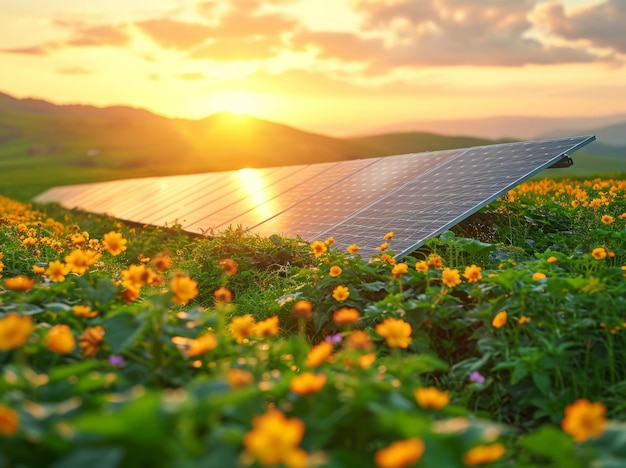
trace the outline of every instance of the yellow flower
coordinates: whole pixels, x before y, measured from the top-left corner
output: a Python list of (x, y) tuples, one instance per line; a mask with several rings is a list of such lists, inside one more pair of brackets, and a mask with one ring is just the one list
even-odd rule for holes
[(519, 320), (518, 323), (520, 326), (524, 326), (523, 325), (531, 320), (530, 317), (529, 317), (522, 315)]
[(169, 287), (174, 296), (172, 302), (183, 305), (187, 304), (191, 300), (198, 296), (197, 282), (186, 275), (178, 274), (170, 281)]
[(254, 377), (252, 373), (246, 370), (237, 368), (230, 368), (226, 373), (226, 379), (228, 383), (231, 388), (235, 389), (249, 385), (254, 382)]
[(90, 307), (87, 305), (76, 305), (72, 308), (75, 316), (88, 318), (92, 318), (97, 316), (98, 315), (98, 311), (91, 311)]
[(544, 274), (545, 273), (537, 272), (533, 274), (532, 279), (536, 281), (545, 279), (548, 277)]
[(312, 319), (312, 314), (313, 306), (311, 302), (307, 300), (298, 300), (294, 305), (292, 311), (294, 315), (298, 317), (302, 317), (306, 319)]
[(48, 332), (45, 339), (45, 344), (50, 350), (59, 354), (69, 354), (75, 347), (76, 343), (69, 326), (64, 324), (60, 324), (52, 327)]
[(103, 236), (102, 244), (107, 251), (111, 254), (115, 256), (119, 255), (127, 249), (127, 240), (123, 238), (122, 234), (112, 231)]
[(425, 444), (420, 438), (412, 438), (410, 439), (396, 441), (384, 448), (379, 450), (375, 453), (375, 463), (378, 468), (402, 468), (407, 467), (416, 463), (420, 460), (425, 450)]
[(326, 244), (330, 246), (330, 245), (334, 244), (335, 241), (333, 237), (328, 237), (325, 241)]
[(443, 392), (434, 387), (430, 387), (426, 388), (419, 388), (415, 390), (414, 394), (417, 401), (420, 406), (424, 408), (432, 408), (437, 410), (441, 409), (446, 406), (449, 402), (449, 396), (447, 391)]
[(398, 263), (392, 268), (392, 272), (391, 272), (394, 277), (400, 276), (406, 274), (408, 271), (408, 265), (405, 263)]
[(428, 266), (433, 267), (431, 268), (439, 269), (443, 268), (443, 264), (442, 259), (438, 254), (430, 254), (428, 260)]
[(290, 383), (290, 390), (299, 395), (305, 395), (319, 392), (324, 386), (327, 380), (325, 374), (314, 374), (310, 372), (305, 372), (293, 378)]
[(0, 319), (0, 352), (2, 352), (22, 347), (26, 342), (34, 327), (31, 316), (22, 316), (15, 312), (11, 312), (4, 317)]
[(387, 318), (376, 326), (375, 330), (377, 334), (385, 338), (388, 346), (393, 348), (398, 347), (403, 348), (407, 348), (411, 341), (411, 337), (412, 329), (410, 324), (402, 320), (391, 318)]
[(245, 435), (243, 441), (246, 451), (264, 466), (272, 466), (288, 461), (293, 452), (297, 452), (305, 431), (305, 427), (302, 421), (296, 418), (286, 418), (284, 414), (276, 409), (270, 409), (265, 414), (255, 417), (252, 422), (252, 430)]
[(351, 244), (351, 245), (347, 247), (347, 251), (351, 254), (356, 254), (359, 249), (359, 246), (355, 244)]
[(604, 224), (612, 224), (614, 221), (614, 217), (613, 217), (609, 215), (604, 215), (603, 217), (602, 215), (601, 222)]
[(385, 253), (380, 255), (380, 261), (391, 265), (395, 265), (397, 263), (396, 262), (395, 258), (390, 255)]
[(482, 277), (481, 272), (481, 268), (473, 264), (470, 266), (466, 267), (463, 276), (467, 279), (469, 283), (478, 282)]
[(598, 402), (593, 403), (586, 399), (579, 399), (565, 408), (565, 414), (561, 424), (562, 429), (571, 436), (577, 442), (583, 442), (592, 437), (595, 438), (599, 437), (604, 431), (607, 423), (606, 418), (606, 408), (602, 403)]
[(264, 338), (275, 336), (279, 334), (279, 316), (275, 315), (257, 323), (254, 329), (254, 334), (259, 337)]
[(308, 367), (314, 368), (318, 367), (325, 362), (331, 355), (333, 351), (333, 344), (324, 341), (313, 347), (309, 352), (305, 361), (305, 365)]
[(357, 322), (360, 317), (360, 313), (358, 309), (354, 308), (347, 307), (343, 307), (333, 312), (333, 320), (337, 325), (353, 324)]
[(332, 297), (336, 300), (340, 302), (344, 301), (349, 298), (350, 293), (348, 288), (340, 285), (336, 287), (333, 291)]
[(384, 240), (390, 240), (394, 237), (395, 233), (392, 231), (384, 235)]
[(156, 284), (158, 276), (154, 271), (142, 264), (138, 265), (133, 264), (128, 267), (128, 269), (122, 271), (122, 285), (127, 288), (139, 290), (146, 285)]
[(0, 404), (0, 435), (6, 437), (10, 437), (16, 433), (19, 426), (19, 413), (12, 409), (4, 405)]
[(86, 328), (79, 338), (79, 348), (82, 354), (86, 357), (94, 357), (99, 351), (104, 340), (105, 331), (104, 328), (98, 325), (98, 326)]
[(342, 272), (342, 271), (341, 267), (334, 265), (330, 267), (329, 275), (332, 277), (338, 277)]
[(547, 261), (549, 264), (553, 264), (558, 262), (558, 258), (554, 256), (549, 256), (551, 257), (548, 257)]
[(59, 261), (53, 261), (49, 263), (49, 264), (45, 274), (51, 281), (56, 282), (62, 282), (65, 280), (65, 276), (70, 272), (70, 267)]
[(25, 292), (32, 288), (35, 282), (35, 280), (27, 277), (23, 275), (18, 275), (11, 278), (7, 278), (4, 282), (4, 287), (8, 290), (20, 291)]
[(415, 267), (416, 271), (421, 272), (423, 273), (428, 271), (429, 270), (429, 266), (427, 262), (423, 261), (420, 261), (416, 263)]
[(42, 275), (46, 272), (46, 268), (42, 266), (34, 265), (32, 267), (32, 272), (37, 275)]
[(358, 357), (357, 361), (359, 366), (364, 369), (368, 368), (373, 364), (376, 359), (376, 354), (374, 353), (368, 353)]
[(235, 339), (238, 343), (242, 343), (247, 337), (251, 336), (254, 332), (255, 324), (254, 317), (250, 314), (244, 314), (246, 315), (235, 317), (233, 318), (228, 326), (231, 333)]
[(468, 451), (463, 457), (463, 461), (467, 466), (472, 466), (489, 463), (498, 459), (503, 456), (506, 450), (503, 444), (498, 443), (487, 446), (477, 446)]
[(442, 274), (442, 283), (451, 288), (456, 286), (461, 283), (461, 280), (459, 272), (457, 269), (444, 268)]
[(231, 291), (226, 288), (222, 287), (220, 287), (213, 293), (215, 300), (219, 303), (230, 303), (232, 300), (232, 295)]
[(88, 270), (90, 265), (94, 264), (98, 260), (93, 257), (89, 255), (81, 250), (74, 250), (68, 255), (64, 259), (66, 264), (70, 271), (80, 275), (84, 274)]
[(167, 255), (163, 253), (159, 253), (153, 257), (151, 263), (155, 269), (159, 272), (163, 272), (167, 270), (172, 267), (172, 262), (171, 258)]
[(362, 330), (355, 330), (347, 336), (346, 346), (350, 349), (359, 350), (363, 350), (368, 351), (374, 348), (374, 343), (367, 332)]
[(386, 242), (385, 242), (381, 244), (377, 247), (377, 250), (382, 251), (386, 250), (389, 246), (390, 245)]
[(226, 258), (219, 261), (219, 264), (227, 276), (234, 276), (238, 271), (238, 264), (230, 258)]
[(591, 254), (596, 260), (600, 260), (606, 258), (607, 254), (607, 253), (606, 249), (602, 247), (594, 248)]
[(508, 315), (506, 311), (500, 311), (492, 320), (492, 326), (496, 328), (501, 328), (505, 325), (507, 321)]
[(313, 251), (315, 257), (318, 258), (324, 254), (327, 250), (327, 246), (324, 242), (318, 241), (314, 241), (311, 245), (311, 247)]

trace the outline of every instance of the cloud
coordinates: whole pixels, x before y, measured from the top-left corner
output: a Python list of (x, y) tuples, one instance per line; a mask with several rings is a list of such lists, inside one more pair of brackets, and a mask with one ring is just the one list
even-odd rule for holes
[(57, 73), (65, 75), (89, 75), (94, 73), (94, 71), (86, 68), (80, 67), (68, 67), (64, 68), (61, 68), (56, 70)]
[(359, 0), (354, 5), (355, 11), (362, 16), (362, 31), (369, 34), (378, 34), (386, 39), (389, 45), (386, 51), (377, 61), (376, 68), (380, 70), (400, 66), (442, 66), (465, 65), (492, 66), (518, 66), (533, 64), (579, 63), (606, 60), (580, 48), (550, 46), (528, 36), (535, 28), (529, 17), (535, 6), (535, 0), (477, 0), (470, 2), (463, 0)]
[(536, 17), (539, 24), (547, 29), (550, 33), (569, 40), (581, 40), (595, 47), (612, 49), (617, 52), (626, 54), (626, 36), (624, 29), (626, 22), (626, 2), (622, 0), (608, 0), (603, 3), (578, 8), (567, 11), (561, 4), (553, 3), (541, 6), (537, 10)]
[(317, 49), (317, 57), (324, 59), (331, 59), (333, 58), (345, 61), (369, 61), (374, 59), (382, 54), (386, 53), (384, 42), (381, 38), (362, 38), (355, 34), (347, 32), (318, 32), (303, 30), (292, 38), (291, 43), (297, 47), (304, 49), (311, 47)]
[(20, 48), (0, 49), (0, 52), (7, 53), (15, 54), (32, 55), (46, 55), (50, 52), (59, 48), (61, 46), (55, 42), (50, 42), (34, 46)]
[(135, 23), (135, 25), (158, 44), (165, 48), (185, 50), (201, 44), (211, 37), (212, 29), (205, 25), (197, 23), (191, 23), (171, 20), (169, 19), (153, 19)]
[(273, 39), (248, 37), (246, 38), (232, 38), (220, 39), (209, 44), (197, 48), (190, 52), (190, 57), (196, 59), (208, 59), (225, 62), (234, 61), (243, 61), (268, 59), (277, 55), (280, 49), (279, 44)]

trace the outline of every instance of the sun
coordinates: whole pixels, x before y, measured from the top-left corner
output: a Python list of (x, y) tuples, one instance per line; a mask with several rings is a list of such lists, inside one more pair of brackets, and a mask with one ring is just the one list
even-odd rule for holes
[(211, 107), (216, 112), (230, 112), (240, 114), (257, 115), (263, 112), (261, 101), (256, 94), (244, 91), (234, 91), (220, 91), (215, 93), (211, 100)]

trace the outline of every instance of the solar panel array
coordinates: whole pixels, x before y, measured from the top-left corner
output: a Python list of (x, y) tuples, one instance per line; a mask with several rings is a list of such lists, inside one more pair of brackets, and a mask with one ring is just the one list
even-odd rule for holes
[(52, 188), (36, 197), (36, 202), (57, 202), (67, 208), (110, 215), (123, 220), (152, 225), (181, 225), (184, 230), (195, 233), (240, 226), (264, 236), (276, 234), (294, 238), (299, 236), (308, 241), (334, 236), (338, 249), (357, 243), (363, 256), (373, 255), (388, 231), (396, 232), (391, 247), (400, 258), (422, 245), (426, 240), (447, 230), (530, 177), (555, 163), (595, 139), (592, 135), (568, 138), (522, 142), (327, 163), (124, 180)]

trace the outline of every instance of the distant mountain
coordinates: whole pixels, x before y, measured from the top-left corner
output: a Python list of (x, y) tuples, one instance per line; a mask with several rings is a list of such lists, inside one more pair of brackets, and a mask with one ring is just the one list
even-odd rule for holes
[[(589, 145), (587, 151), (590, 152), (610, 156), (617, 156), (626, 158), (626, 120), (625, 122), (598, 127), (594, 127), (589, 130), (589, 134), (596, 135), (596, 141)], [(571, 129), (561, 129), (543, 134), (542, 137), (549, 138), (557, 138), (571, 133)]]
[(570, 136), (588, 134), (591, 129), (614, 124), (621, 124), (626, 122), (626, 114), (603, 117), (579, 118), (555, 118), (506, 116), (474, 119), (428, 120), (419, 120), (374, 127), (364, 131), (363, 135), (406, 132), (425, 132), (448, 135), (466, 135), (479, 138), (498, 139), (531, 140), (552, 132), (557, 132), (561, 129), (568, 129), (565, 131), (561, 131), (559, 136)]

